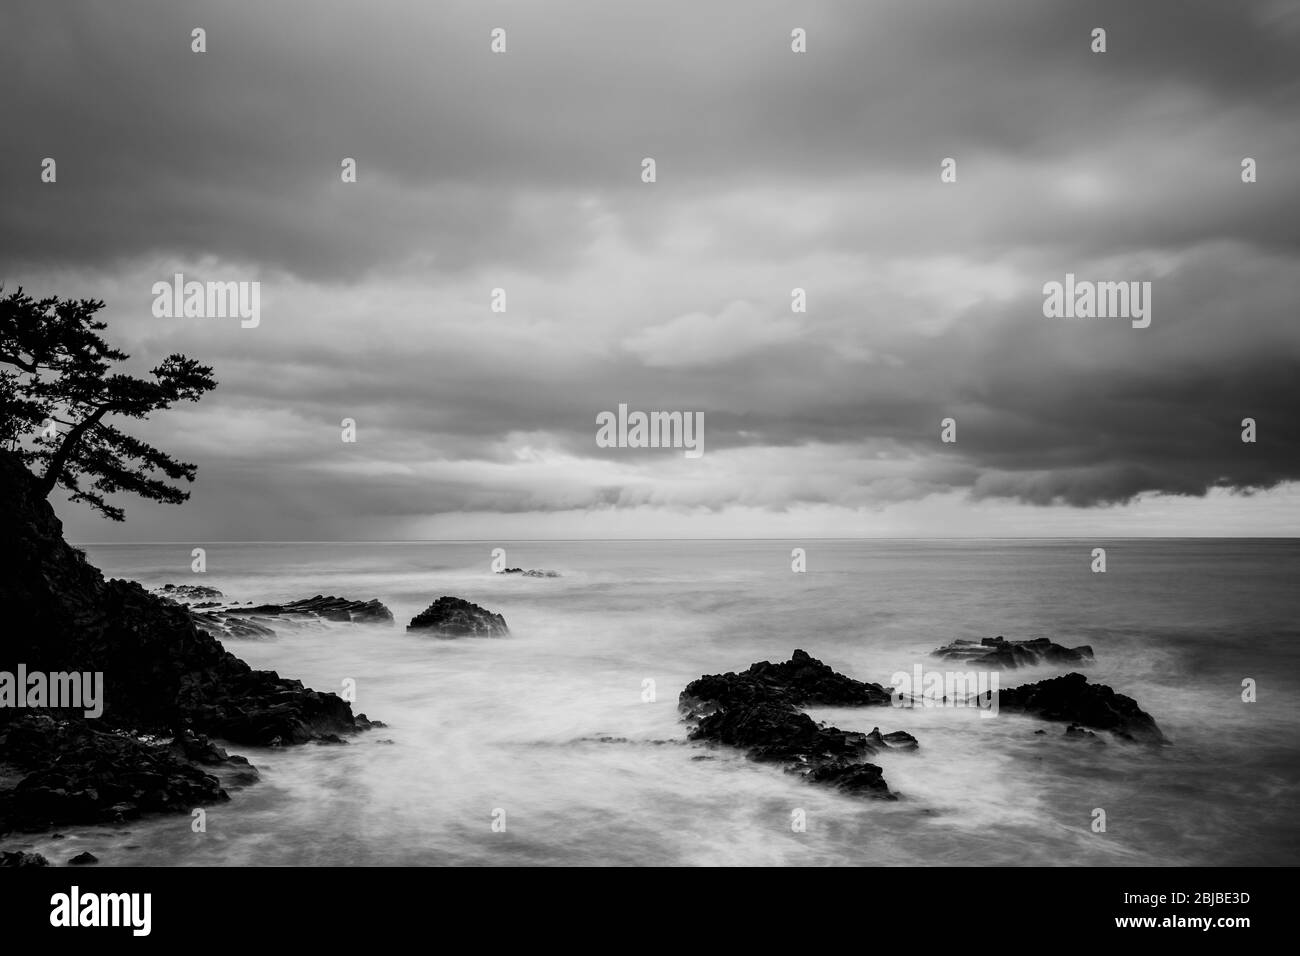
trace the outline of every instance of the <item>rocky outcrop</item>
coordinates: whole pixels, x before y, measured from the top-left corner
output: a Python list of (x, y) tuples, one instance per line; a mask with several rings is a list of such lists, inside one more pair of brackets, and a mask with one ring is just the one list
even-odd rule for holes
[(679, 697), (679, 706), (692, 726), (689, 738), (742, 748), (752, 760), (782, 763), (788, 771), (798, 773), (811, 782), (830, 785), (851, 794), (896, 799), (884, 781), (882, 769), (866, 759), (886, 749), (916, 750), (917, 740), (905, 731), (882, 735), (877, 727), (868, 735), (818, 723), (798, 708), (805, 706), (864, 706), (889, 704), (891, 695), (879, 685), (859, 682), (840, 674), (798, 649), (787, 663), (758, 662), (740, 674), (707, 675), (689, 683)]
[[(186, 761), (182, 744), (150, 743), (122, 732), (111, 733), (93, 729), (91, 721), (63, 721), (44, 716), (26, 715), (0, 730), (0, 767), (8, 777), (19, 777), (15, 786), (0, 791), (0, 832), (40, 830), (59, 825), (122, 822), (150, 812), (189, 812), (192, 808), (229, 799), (218, 778)], [(191, 736), (191, 745), (205, 749), (212, 746), (208, 740)], [(242, 761), (249, 773), (254, 773), (243, 758), (226, 758), (220, 762)]]
[[(998, 691), (999, 711), (1032, 715), (1043, 719), (1070, 723), (1077, 732), (1087, 729), (1110, 731), (1118, 739), (1133, 742), (1161, 744), (1169, 743), (1152, 717), (1141, 709), (1133, 698), (1117, 693), (1106, 685), (1089, 684), (1085, 675), (1072, 673), (1064, 676)], [(1083, 733), (1073, 733), (1067, 728), (1068, 736), (1083, 736)]]
[[(689, 710), (726, 704), (764, 702), (784, 703), (793, 707), (812, 706), (861, 706), (890, 704), (890, 691), (878, 684), (860, 682), (841, 674), (801, 650), (795, 650), (790, 661), (778, 663), (758, 662), (742, 673), (703, 676), (687, 685), (680, 697)], [(698, 706), (691, 704), (692, 700), (701, 702)]]
[(277, 637), (276, 631), (263, 621), (229, 612), (223, 609), (210, 610), (191, 605), (191, 619), (198, 628), (217, 639), (267, 639)]
[[(141, 812), (172, 809), (218, 797), (203, 771), (197, 777), (180, 769), (191, 758), (161, 755), (139, 739), (142, 733), (185, 743), (189, 735), (206, 735), (249, 745), (294, 744), (365, 729), (372, 724), (335, 694), (320, 693), (270, 671), (256, 671), (226, 650), (219, 641), (196, 626), (187, 607), (151, 594), (134, 582), (108, 580), (62, 539), (62, 526), (25, 468), (12, 454), (0, 450), (0, 607), (5, 609), (5, 631), (0, 643), (0, 671), (16, 672), (19, 662), (30, 671), (103, 673), (103, 716), (87, 722), (82, 711), (41, 711), (58, 729), (32, 721), (32, 711), (0, 707), (0, 761), (18, 770), (0, 775), (0, 803), (27, 826), (39, 817), (84, 813), (83, 823), (99, 820), (109, 793), (117, 803), (134, 804)], [(41, 738), (63, 756), (57, 766), (42, 766), (22, 742)], [(131, 782), (103, 766), (114, 761), (148, 776)]]
[(1070, 649), (1044, 638), (1020, 641), (1008, 641), (1000, 635), (994, 638), (984, 638), (977, 642), (969, 640), (957, 640), (932, 652), (932, 656), (951, 662), (977, 666), (989, 669), (1006, 669), (1043, 664), (1069, 665), (1092, 662), (1094, 658), (1092, 647), (1087, 644)]
[(49, 866), (48, 860), (40, 854), (17, 851), (15, 852), (0, 852), (0, 867), (44, 867)]
[(224, 597), (223, 593), (217, 588), (201, 585), (177, 585), (169, 583), (156, 590), (161, 596), (184, 603), (209, 601)]
[(497, 572), (498, 574), (517, 575), (528, 577), (535, 577), (556, 578), (561, 576), (558, 572), (551, 570), (545, 570), (513, 568), (508, 568)]
[(280, 604), (210, 606), (206, 603), (188, 606), (197, 626), (217, 638), (263, 638), (277, 636), (273, 626), (287, 627), (320, 626), (323, 622), (390, 625), (395, 621), (391, 611), (377, 599), (358, 601), (332, 596), (317, 595), (311, 598)]
[(407, 628), (407, 632), (425, 632), (442, 637), (494, 637), (505, 636), (509, 633), (504, 617), (465, 600), (449, 596), (442, 596), (412, 620)]

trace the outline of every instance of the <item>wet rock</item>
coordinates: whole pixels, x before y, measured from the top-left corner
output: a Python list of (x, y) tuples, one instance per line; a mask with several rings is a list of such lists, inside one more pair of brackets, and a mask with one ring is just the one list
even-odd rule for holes
[(508, 635), (509, 631), (502, 615), (493, 613), (473, 603), (452, 596), (442, 596), (412, 620), (407, 628), (408, 632), (424, 631), (443, 637), (495, 637)]
[(1048, 720), (1067, 722), (1082, 728), (1109, 731), (1119, 739), (1131, 742), (1162, 744), (1169, 743), (1152, 717), (1141, 709), (1134, 700), (1102, 684), (1089, 684), (1085, 676), (1076, 672), (1063, 676), (999, 691), (999, 711), (1022, 713)]
[(17, 852), (0, 852), (0, 867), (44, 867), (49, 865), (48, 860), (40, 854), (19, 851)]
[(17, 784), (0, 792), (0, 832), (41, 830), (60, 825), (111, 823), (130, 809), (158, 812), (188, 812), (192, 807), (224, 801), (228, 797), (216, 778), (176, 755), (169, 744), (150, 743), (122, 732), (110, 733), (93, 729), (88, 722), (58, 721), (44, 715), (28, 715), (8, 725), (0, 735), (0, 751)]
[(1105, 741), (1096, 734), (1091, 731), (1076, 724), (1070, 724), (1062, 736), (1068, 739), (1087, 741), (1104, 746)]
[(544, 570), (513, 568), (508, 568), (497, 572), (498, 574), (517, 575), (528, 577), (535, 577), (556, 578), (560, 576), (558, 572), (551, 570)]
[(182, 598), (208, 595), (173, 587), (169, 598), (150, 593), (134, 581), (108, 580), (62, 538), (62, 526), (33, 477), (12, 453), (0, 449), (0, 596), (6, 619), (0, 647), (0, 671), (15, 671), (20, 661), (31, 671), (101, 672), (105, 676), (102, 717), (88, 721), (81, 710), (47, 711), (39, 718), (12, 708), (0, 708), (0, 829), (46, 829), (64, 819), (71, 823), (116, 822), (148, 812), (186, 809), (226, 798), (216, 778), (190, 761), (190, 751), (201, 760), (220, 759), (205, 735), (247, 744), (302, 743), (325, 734), (350, 734), (371, 726), (335, 694), (320, 693), (270, 671), (255, 671), (195, 624)]
[(883, 777), (883, 772), (879, 766), (869, 763), (856, 763), (834, 762), (817, 766), (806, 774), (806, 778), (811, 782), (831, 785), (847, 793), (893, 800), (898, 798), (895, 794), (891, 793)]
[(1006, 669), (1043, 664), (1069, 665), (1092, 662), (1094, 658), (1092, 647), (1087, 644), (1070, 649), (1044, 638), (1020, 641), (1008, 641), (1000, 635), (993, 638), (984, 638), (979, 641), (959, 640), (933, 651), (931, 655), (947, 661), (992, 669)]
[(802, 650), (795, 650), (790, 661), (778, 663), (757, 662), (744, 672), (704, 676), (688, 684), (680, 698), (688, 712), (697, 708), (706, 711), (716, 706), (740, 703), (779, 702), (795, 707), (808, 706), (854, 706), (887, 705), (891, 700), (890, 692), (879, 684), (864, 683), (840, 674)]
[(263, 638), (276, 636), (274, 626), (287, 627), (319, 626), (323, 622), (359, 624), (391, 624), (395, 621), (390, 610), (378, 600), (358, 601), (338, 597), (317, 595), (311, 598), (280, 604), (213, 606), (208, 604), (191, 606), (190, 610), (197, 625), (217, 638)]
[(752, 760), (779, 763), (813, 783), (827, 784), (854, 795), (893, 799), (880, 768), (866, 759), (885, 750), (915, 750), (918, 744), (912, 735), (899, 731), (882, 735), (877, 727), (869, 734), (847, 731), (817, 722), (798, 708), (807, 705), (836, 706), (866, 706), (888, 704), (891, 695), (880, 685), (861, 683), (838, 673), (799, 649), (787, 663), (758, 662), (741, 674), (707, 675), (687, 685), (679, 697), (679, 707), (693, 726), (688, 737), (743, 749)]
[(202, 601), (224, 597), (223, 593), (217, 588), (201, 585), (179, 585), (168, 583), (156, 591), (166, 598), (185, 603), (193, 601)]

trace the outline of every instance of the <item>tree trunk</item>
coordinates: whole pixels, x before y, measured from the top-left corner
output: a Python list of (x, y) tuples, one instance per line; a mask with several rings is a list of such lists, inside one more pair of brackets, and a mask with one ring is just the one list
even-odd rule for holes
[(56, 487), (63, 470), (83, 436), (93, 425), (97, 424), (110, 409), (110, 406), (101, 406), (91, 415), (79, 423), (70, 430), (55, 453), (39, 482), (38, 487), (43, 497), (48, 497)]

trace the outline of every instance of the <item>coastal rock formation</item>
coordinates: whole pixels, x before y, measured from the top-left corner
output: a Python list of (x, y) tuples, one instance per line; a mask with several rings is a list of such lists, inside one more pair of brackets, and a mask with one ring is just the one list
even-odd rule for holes
[(778, 663), (758, 662), (740, 674), (707, 675), (691, 682), (682, 692), (681, 699), (693, 710), (738, 703), (774, 702), (793, 706), (853, 706), (886, 705), (891, 702), (890, 691), (878, 684), (860, 682), (841, 674), (801, 650), (795, 650), (790, 661)]
[(201, 609), (197, 606), (191, 606), (191, 618), (197, 627), (217, 639), (256, 639), (273, 638), (277, 636), (275, 630), (261, 621), (228, 612), (224, 609), (213, 610)]
[[(52, 794), (46, 813), (85, 812), (76, 822), (99, 822), (104, 797), (98, 790), (104, 759), (100, 733), (116, 730), (171, 738), (188, 733), (253, 745), (298, 744), (330, 734), (350, 734), (372, 725), (363, 715), (353, 715), (350, 705), (333, 693), (320, 693), (270, 671), (257, 671), (224, 649), (220, 642), (196, 626), (187, 607), (151, 594), (134, 582), (106, 579), (82, 554), (62, 541), (62, 526), (32, 476), (13, 454), (0, 452), (0, 600), (6, 616), (4, 641), (0, 641), (0, 671), (15, 672), (20, 662), (31, 672), (97, 672), (103, 675), (103, 714), (90, 727), (80, 710), (42, 712), (67, 729), (54, 731), (30, 721), (31, 711), (0, 707), (0, 759), (27, 773), (63, 775), (75, 789), (53, 784), (56, 777), (37, 777), (31, 784), (12, 786), (12, 774), (0, 774), (0, 803), (29, 823), (34, 821), (30, 792), (43, 786)], [(148, 771), (164, 778), (138, 779), (139, 798), (133, 791), (118, 802), (136, 803), (141, 811), (195, 805), (203, 796), (218, 800), (208, 780), (170, 769)], [(55, 769), (13, 761), (14, 748), (37, 733), (68, 752)], [(128, 766), (165, 760), (150, 750), (146, 755), (123, 743), (120, 758)], [(106, 783), (117, 797), (126, 791), (113, 790), (115, 776)]]
[(903, 731), (882, 735), (876, 727), (868, 735), (818, 723), (798, 708), (802, 706), (864, 706), (889, 704), (891, 695), (879, 685), (859, 682), (838, 673), (800, 649), (786, 663), (758, 662), (740, 674), (706, 675), (688, 684), (679, 697), (679, 707), (693, 725), (688, 737), (742, 748), (752, 760), (783, 763), (788, 771), (799, 773), (812, 782), (831, 785), (850, 793), (896, 800), (885, 782), (880, 768), (866, 759), (887, 749), (916, 750), (916, 739)]
[(40, 854), (17, 851), (15, 852), (0, 852), (0, 867), (44, 867), (49, 865), (48, 860)]
[(197, 601), (207, 601), (224, 597), (223, 593), (219, 589), (202, 585), (177, 585), (169, 583), (156, 591), (164, 597), (186, 603)]
[(990, 669), (1005, 669), (1042, 664), (1076, 664), (1094, 661), (1093, 649), (1088, 644), (1069, 649), (1044, 638), (1020, 641), (1008, 641), (1000, 635), (994, 638), (984, 638), (979, 641), (959, 640), (933, 651), (931, 655), (947, 661), (977, 666)]
[(94, 729), (89, 721), (57, 721), (47, 716), (26, 715), (4, 727), (0, 734), (3, 775), (20, 777), (14, 787), (0, 791), (0, 831), (41, 830), (64, 824), (111, 823), (135, 818), (146, 812), (189, 812), (192, 808), (230, 799), (217, 778), (177, 756), (167, 744), (151, 744), (124, 733), (110, 733)]
[(390, 610), (378, 600), (356, 601), (338, 597), (317, 595), (311, 598), (280, 604), (212, 606), (206, 603), (188, 606), (197, 626), (217, 638), (259, 638), (274, 637), (277, 633), (271, 625), (296, 627), (318, 625), (323, 621), (357, 624), (392, 624), (395, 620)]
[(551, 570), (544, 570), (513, 568), (508, 568), (497, 572), (498, 574), (517, 575), (528, 577), (538, 577), (555, 578), (561, 576), (558, 572)]
[(407, 632), (426, 631), (444, 637), (493, 637), (504, 636), (509, 633), (504, 617), (465, 600), (449, 596), (442, 596), (412, 620), (407, 628)]
[(1027, 714), (1054, 721), (1068, 722), (1081, 731), (1086, 728), (1109, 731), (1119, 739), (1134, 742), (1162, 744), (1169, 743), (1151, 716), (1142, 710), (1132, 698), (1117, 693), (1106, 685), (1089, 684), (1085, 676), (1077, 673), (998, 691), (999, 711)]

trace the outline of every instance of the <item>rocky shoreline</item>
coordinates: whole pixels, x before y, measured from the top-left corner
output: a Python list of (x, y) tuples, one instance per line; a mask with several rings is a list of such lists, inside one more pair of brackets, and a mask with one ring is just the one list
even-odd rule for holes
[[(6, 638), (0, 646), (0, 671), (15, 673), (21, 663), (30, 672), (103, 674), (103, 715), (88, 719), (81, 709), (45, 709), (39, 714), (0, 707), (0, 834), (43, 831), (55, 826), (100, 824), (152, 813), (177, 813), (229, 799), (228, 789), (256, 781), (256, 771), (245, 758), (227, 754), (209, 738), (262, 747), (337, 741), (380, 724), (352, 711), (350, 704), (335, 694), (315, 691), (272, 671), (253, 670), (197, 624), (185, 604), (150, 593), (134, 582), (107, 579), (62, 539), (62, 526), (32, 476), (12, 454), (0, 451), (0, 527), (7, 545), (0, 554), (0, 605), (6, 609)], [(200, 586), (184, 586), (174, 598), (209, 599)]]

